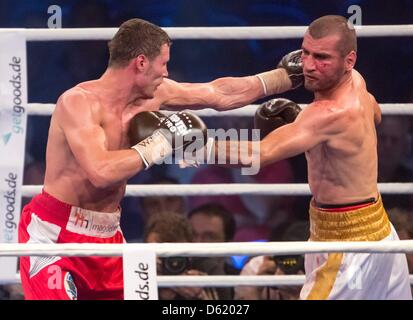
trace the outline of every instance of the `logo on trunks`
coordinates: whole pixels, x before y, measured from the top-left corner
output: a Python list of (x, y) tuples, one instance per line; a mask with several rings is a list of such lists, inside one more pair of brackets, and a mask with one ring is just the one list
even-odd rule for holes
[(64, 279), (64, 285), (66, 293), (68, 296), (70, 300), (77, 300), (77, 289), (73, 279), (70, 273), (68, 272), (66, 272)]
[(87, 229), (89, 225), (89, 220), (85, 218), (85, 216), (80, 210), (76, 210), (75, 215), (75, 220), (74, 225), (77, 226), (79, 222), (79, 226), (82, 227), (85, 222), (85, 228)]
[(105, 214), (101, 215), (99, 213), (75, 207), (72, 207), (69, 220), (66, 228), (70, 231), (75, 233), (82, 234), (94, 237), (104, 237), (113, 236), (116, 232), (119, 226), (119, 219), (116, 215), (109, 218)]

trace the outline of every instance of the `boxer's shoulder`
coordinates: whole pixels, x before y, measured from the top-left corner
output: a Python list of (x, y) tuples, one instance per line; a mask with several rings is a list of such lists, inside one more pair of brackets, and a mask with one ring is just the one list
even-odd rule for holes
[(102, 113), (104, 106), (101, 102), (98, 90), (93, 90), (80, 86), (76, 86), (64, 92), (59, 98), (56, 104), (56, 113), (62, 113), (66, 115), (71, 114), (81, 114), (90, 113), (91, 116), (96, 116)]

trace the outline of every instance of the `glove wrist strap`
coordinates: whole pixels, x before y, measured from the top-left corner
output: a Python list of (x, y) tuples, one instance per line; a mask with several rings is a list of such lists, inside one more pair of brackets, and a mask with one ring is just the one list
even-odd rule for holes
[(145, 165), (145, 170), (149, 169), (152, 165), (157, 164), (161, 164), (165, 158), (172, 154), (173, 150), (171, 145), (166, 137), (158, 130), (155, 133), (137, 144), (131, 147), (137, 151)]
[(289, 78), (287, 72), (283, 69), (279, 68), (271, 71), (265, 72), (256, 75), (262, 82), (265, 89), (264, 90), (266, 96), (283, 93), (291, 89), (292, 84)]

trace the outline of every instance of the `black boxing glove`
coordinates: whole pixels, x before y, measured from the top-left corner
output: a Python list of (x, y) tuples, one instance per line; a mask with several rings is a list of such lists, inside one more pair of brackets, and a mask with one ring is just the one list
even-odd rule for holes
[(301, 58), (302, 50), (296, 50), (285, 55), (281, 60), (277, 66), (277, 68), (283, 68), (287, 71), (288, 76), (292, 83), (291, 89), (294, 89), (302, 85), (304, 81), (303, 69), (302, 68), (302, 60)]
[(290, 100), (282, 98), (276, 98), (268, 101), (260, 105), (257, 109), (255, 114), (254, 123), (256, 129), (260, 129), (261, 139), (265, 137), (269, 133), (274, 130), (286, 124), (294, 122), (295, 119), (298, 115), (301, 109), (296, 103)]
[(129, 139), (131, 146), (145, 139), (153, 134), (156, 129), (159, 129), (160, 124), (167, 116), (158, 111), (145, 111), (137, 114), (132, 118), (130, 122), (128, 134)]
[(160, 164), (165, 159), (179, 150), (183, 150), (189, 145), (193, 143), (198, 147), (201, 148), (207, 143), (207, 128), (203, 121), (199, 117), (192, 113), (187, 111), (181, 111), (163, 119), (159, 122), (158, 126), (152, 134), (132, 147), (132, 148), (136, 150), (141, 157), (147, 169), (154, 164)]

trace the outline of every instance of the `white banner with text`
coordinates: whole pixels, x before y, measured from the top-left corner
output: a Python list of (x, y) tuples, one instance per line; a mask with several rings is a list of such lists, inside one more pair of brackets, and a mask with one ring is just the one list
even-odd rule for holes
[[(26, 40), (24, 35), (10, 32), (0, 34), (0, 152), (0, 190), (1, 194), (0, 201), (0, 243), (18, 243), (17, 231), (21, 208), (21, 194), (23, 179), (27, 114), (26, 110), (27, 104), (27, 79), (26, 56)], [(18, 257), (0, 258), (0, 280), (15, 279), (17, 268)]]
[(154, 251), (143, 249), (129, 248), (126, 244), (123, 253), (124, 288), (124, 300), (158, 300), (157, 271), (156, 256)]

